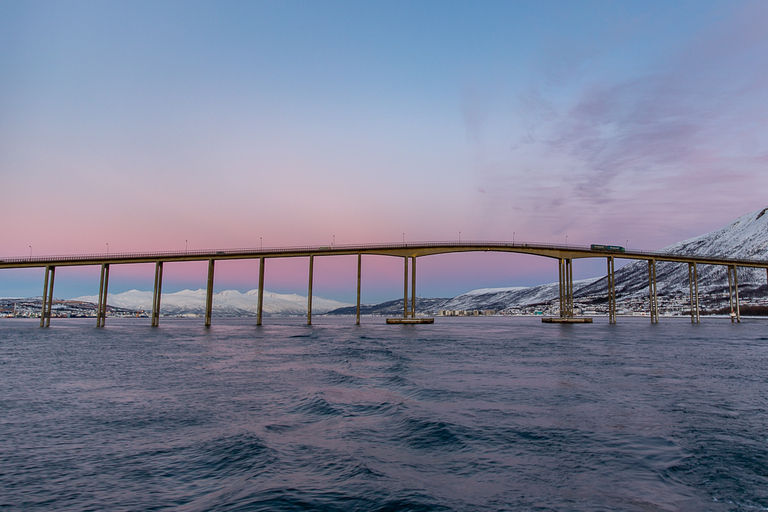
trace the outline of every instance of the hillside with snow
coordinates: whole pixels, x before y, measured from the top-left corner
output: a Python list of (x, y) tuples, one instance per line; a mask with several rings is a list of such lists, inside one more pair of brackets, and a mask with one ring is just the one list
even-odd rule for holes
[[(764, 259), (768, 262), (768, 208), (744, 215), (723, 228), (667, 246), (658, 252), (701, 256), (744, 259)], [(688, 264), (683, 263), (657, 262), (657, 287), (659, 296), (677, 296), (689, 294)], [(616, 271), (616, 288), (618, 296), (645, 296), (648, 292), (648, 263), (644, 261), (634, 261)], [(727, 267), (715, 265), (697, 265), (699, 289), (702, 300), (713, 301), (728, 293)], [(766, 295), (766, 270), (753, 268), (737, 268), (740, 296)], [(585, 286), (575, 287), (574, 297), (584, 297), (592, 295), (603, 295), (607, 293), (607, 281), (605, 277)]]
[[(257, 314), (258, 290), (251, 290), (245, 293), (234, 290), (226, 290), (213, 295), (212, 314), (216, 316), (252, 316)], [(202, 289), (197, 290), (185, 290), (173, 293), (163, 293), (161, 299), (161, 313), (172, 315), (205, 315), (206, 290)], [(263, 311), (264, 315), (304, 315), (307, 311), (307, 297), (294, 294), (280, 294), (264, 291)], [(152, 292), (146, 291), (131, 290), (120, 294), (109, 294), (107, 302), (110, 306), (148, 312), (152, 309)], [(335, 309), (349, 306), (350, 304), (324, 298), (313, 296), (312, 307), (314, 313), (322, 314)], [(90, 302), (98, 302), (98, 295), (78, 297), (72, 300)]]

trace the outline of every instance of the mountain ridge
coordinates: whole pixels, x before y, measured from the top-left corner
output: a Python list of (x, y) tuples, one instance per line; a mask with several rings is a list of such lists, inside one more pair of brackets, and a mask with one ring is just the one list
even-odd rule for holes
[[(258, 302), (258, 288), (244, 293), (234, 290), (230, 290), (214, 293), (213, 298), (212, 313), (217, 316), (252, 316), (257, 314)], [(161, 300), (161, 314), (178, 315), (205, 315), (206, 289), (192, 290), (186, 289), (178, 292), (170, 293), (163, 293)], [(280, 294), (264, 290), (263, 314), (268, 315), (300, 315), (307, 313), (307, 298), (296, 294)], [(134, 290), (115, 294), (108, 294), (107, 303), (112, 306), (139, 311), (151, 311), (153, 292)], [(313, 295), (312, 308), (314, 313), (322, 314), (335, 309), (351, 306), (350, 304)], [(80, 296), (71, 300), (89, 302), (98, 302), (98, 295)]]

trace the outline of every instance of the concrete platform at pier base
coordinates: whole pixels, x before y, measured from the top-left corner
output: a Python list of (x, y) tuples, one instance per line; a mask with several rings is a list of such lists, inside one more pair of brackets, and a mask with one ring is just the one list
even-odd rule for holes
[(593, 319), (590, 317), (564, 317), (566, 318), (558, 317), (546, 317), (541, 319), (543, 323), (592, 323)]
[(387, 318), (386, 321), (387, 324), (434, 324), (434, 318), (428, 318)]

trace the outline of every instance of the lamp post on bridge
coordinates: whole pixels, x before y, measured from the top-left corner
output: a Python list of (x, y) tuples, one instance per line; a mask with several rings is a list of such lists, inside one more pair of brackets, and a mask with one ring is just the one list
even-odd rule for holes
[(109, 243), (106, 243), (106, 253), (108, 257), (109, 254)]
[(32, 256), (32, 247), (33, 246), (29, 245), (30, 255), (29, 257), (31, 258)]

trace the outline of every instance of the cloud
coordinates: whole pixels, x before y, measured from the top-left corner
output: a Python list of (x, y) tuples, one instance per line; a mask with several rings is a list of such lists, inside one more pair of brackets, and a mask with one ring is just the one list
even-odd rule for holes
[[(765, 155), (768, 145), (768, 101), (768, 66), (764, 65), (768, 49), (768, 2), (747, 3), (728, 18), (703, 28), (679, 47), (667, 50), (643, 71), (611, 81), (593, 74), (568, 88), (554, 88), (546, 82), (518, 96), (526, 120), (518, 131), (504, 165), (486, 163), (485, 177), (500, 186), (482, 186), (537, 211), (540, 225), (550, 222), (549, 231), (555, 234), (583, 214), (593, 226), (600, 223), (600, 213), (608, 214), (602, 228), (616, 230), (632, 216), (645, 218), (647, 222), (691, 206), (701, 214), (701, 199), (707, 197), (707, 214), (730, 207), (727, 219), (753, 207), (744, 205), (765, 195)], [(522, 168), (535, 169), (534, 180), (527, 179)], [(515, 187), (502, 186), (509, 181), (515, 181)]]

